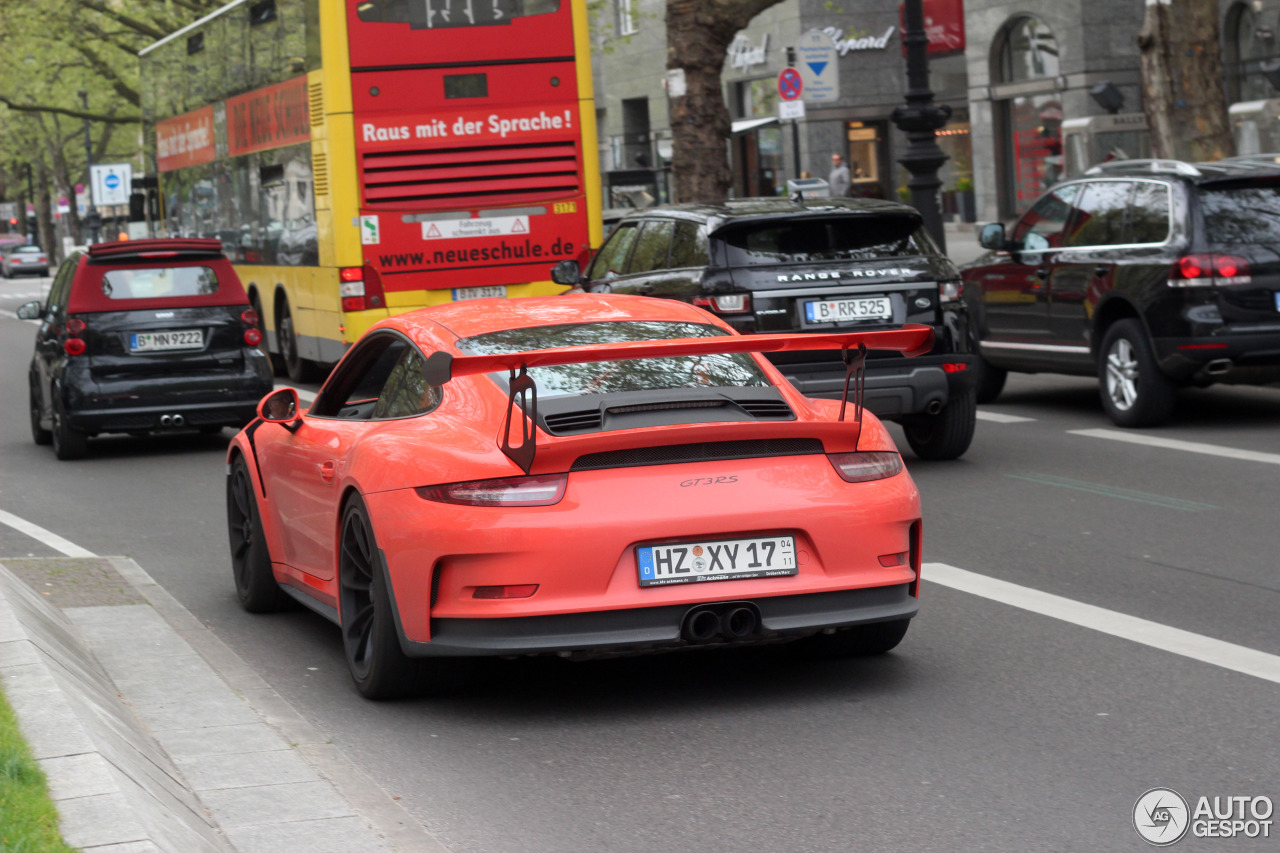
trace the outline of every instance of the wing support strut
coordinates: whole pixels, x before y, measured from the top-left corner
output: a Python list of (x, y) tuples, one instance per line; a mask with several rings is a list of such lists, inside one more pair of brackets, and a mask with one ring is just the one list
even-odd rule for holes
[(846, 372), (841, 400), (841, 406), (838, 420), (844, 422), (851, 384), (854, 392), (854, 421), (860, 425), (862, 421), (863, 407), (865, 392), (865, 365), (867, 350), (866, 344), (860, 342), (856, 350), (847, 347), (842, 350), (842, 359), (846, 367)]
[[(536, 452), (537, 412), (537, 393), (536, 384), (527, 372), (527, 364), (521, 364), (518, 374), (515, 368), (510, 369), (508, 385), (509, 389), (508, 409), (500, 443), (501, 451), (523, 470), (527, 476), (530, 473)], [(514, 413), (517, 408), (521, 409), (520, 422), (520, 430), (521, 442), (514, 446), (510, 443), (511, 430)]]

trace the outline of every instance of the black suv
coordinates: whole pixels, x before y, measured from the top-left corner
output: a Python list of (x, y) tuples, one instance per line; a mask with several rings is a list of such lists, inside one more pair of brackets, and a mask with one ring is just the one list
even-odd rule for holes
[(257, 316), (217, 239), (157, 239), (95, 244), (61, 264), (46, 304), (30, 301), (17, 310), (20, 319), (41, 319), (29, 375), (31, 431), (36, 444), (52, 444), (58, 459), (75, 459), (86, 454), (88, 438), (103, 432), (147, 433), (152, 431), (192, 428), (211, 433), (228, 426), (240, 427), (255, 417), (257, 402), (273, 388), (269, 359), (259, 348), (262, 337)]
[(1049, 190), (1018, 220), (1007, 238), (1002, 224), (983, 228), (980, 243), (994, 252), (963, 268), (965, 300), (976, 345), (979, 403), (996, 399), (1009, 371), (1098, 375), (1103, 406), (1113, 421), (1124, 428), (1156, 425), (1171, 417), (1178, 386), (1226, 382), (1251, 383), (1280, 381), (1280, 167), (1243, 160), (1196, 164), (1167, 160), (1110, 162)]
[[(899, 421), (914, 452), (925, 459), (953, 459), (964, 453), (972, 439), (977, 413), (959, 293), (960, 274), (924, 231), (918, 211), (901, 204), (865, 199), (810, 199), (755, 198), (732, 200), (719, 205), (669, 205), (640, 210), (623, 218), (584, 271), (573, 261), (562, 262), (552, 273), (553, 280), (596, 292), (626, 293), (678, 299), (707, 309), (743, 333), (822, 332), (891, 328), (907, 323), (929, 324), (936, 331), (933, 353), (914, 359), (870, 356), (866, 365), (866, 406), (881, 418)], [(801, 392), (813, 397), (840, 398), (846, 373), (837, 353), (774, 353), (767, 356)]]

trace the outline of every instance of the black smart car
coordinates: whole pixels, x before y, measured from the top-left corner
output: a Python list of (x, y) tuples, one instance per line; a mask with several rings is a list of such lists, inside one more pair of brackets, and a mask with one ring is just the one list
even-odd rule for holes
[[(870, 357), (866, 363), (865, 405), (879, 417), (900, 422), (913, 452), (925, 459), (953, 459), (964, 453), (973, 438), (976, 408), (960, 294), (960, 273), (923, 229), (920, 214), (910, 206), (878, 200), (754, 198), (728, 201), (719, 205), (670, 205), (639, 210), (623, 218), (583, 272), (574, 261), (561, 262), (551, 274), (554, 281), (596, 292), (617, 292), (678, 299), (706, 308), (743, 333), (822, 332), (891, 328), (907, 323), (927, 324), (935, 329), (935, 351), (920, 358)], [(838, 356), (830, 353), (781, 353), (768, 356), (801, 392), (813, 397), (840, 398), (846, 371)]]
[(217, 239), (161, 239), (96, 244), (64, 261), (52, 285), (47, 305), (31, 301), (18, 309), (20, 319), (41, 319), (29, 375), (31, 429), (36, 444), (51, 444), (59, 460), (84, 456), (88, 437), (107, 432), (145, 434), (152, 431), (191, 428), (213, 433), (227, 426), (240, 427), (255, 417), (257, 402), (273, 388), (271, 364), (260, 348), (259, 320)]
[(978, 354), (979, 402), (989, 402), (1001, 392), (1008, 371), (1098, 375), (1103, 408), (1116, 424), (1126, 427), (1154, 426), (1170, 418), (1179, 386), (1280, 381), (1280, 166), (1242, 160), (1195, 164), (1169, 160), (1117, 161), (1090, 169), (1083, 177), (1054, 186), (1022, 216), (1007, 236), (1002, 224), (987, 225), (980, 242), (993, 252), (964, 268), (964, 293)]

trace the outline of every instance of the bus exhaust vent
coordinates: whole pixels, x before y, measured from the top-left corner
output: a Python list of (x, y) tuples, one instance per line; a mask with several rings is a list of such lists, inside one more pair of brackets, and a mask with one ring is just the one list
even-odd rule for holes
[(323, 110), (324, 104), (322, 82), (316, 81), (309, 84), (308, 88), (309, 100), (309, 112), (310, 126), (317, 127), (323, 124), (324, 120), (324, 114)]
[(369, 153), (362, 155), (361, 164), (365, 206), (370, 208), (397, 209), (439, 209), (548, 200), (581, 193), (576, 142), (560, 142), (517, 145)]

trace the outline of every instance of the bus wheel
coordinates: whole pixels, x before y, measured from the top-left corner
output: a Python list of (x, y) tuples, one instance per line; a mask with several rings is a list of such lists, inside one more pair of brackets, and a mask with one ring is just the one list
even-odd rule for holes
[(275, 375), (283, 377), (285, 368), (283, 361), (279, 356), (272, 354), (266, 331), (265, 319), (260, 298), (255, 290), (250, 297), (251, 309), (259, 316), (259, 329), (264, 333), (259, 348), (270, 360)]
[(300, 383), (316, 381), (319, 377), (319, 371), (314, 363), (299, 355), (297, 336), (287, 300), (282, 300), (276, 314), (276, 336), (281, 358), (284, 363), (287, 376), (291, 381)]

